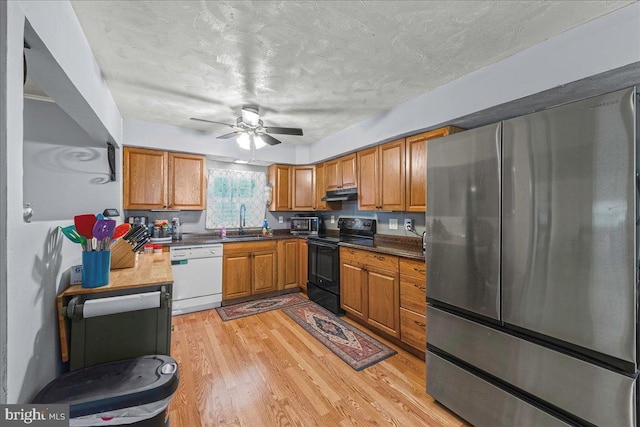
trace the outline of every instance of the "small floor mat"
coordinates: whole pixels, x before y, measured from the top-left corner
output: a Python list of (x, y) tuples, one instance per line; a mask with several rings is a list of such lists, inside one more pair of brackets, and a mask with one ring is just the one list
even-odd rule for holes
[(273, 310), (278, 309), (309, 301), (295, 292), (290, 294), (280, 295), (275, 297), (267, 298), (241, 303), (215, 308), (223, 321), (227, 321), (236, 319)]

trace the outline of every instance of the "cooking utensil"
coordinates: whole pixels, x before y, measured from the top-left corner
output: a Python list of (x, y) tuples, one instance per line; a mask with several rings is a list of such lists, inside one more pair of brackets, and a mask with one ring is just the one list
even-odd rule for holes
[(77, 243), (83, 246), (83, 250), (86, 250), (86, 242), (87, 242), (85, 237), (78, 234), (74, 225), (64, 227), (58, 227), (62, 232), (68, 239), (74, 243)]
[(97, 220), (94, 214), (84, 214), (82, 215), (76, 215), (74, 218), (74, 224), (76, 229), (79, 234), (89, 240), (93, 238), (93, 228)]
[(125, 223), (119, 225), (115, 227), (112, 238), (112, 240), (118, 239), (118, 238), (122, 237), (129, 232), (131, 228), (131, 224)]
[(113, 234), (115, 227), (115, 221), (108, 219), (103, 219), (101, 220), (97, 220), (94, 226), (93, 231), (93, 235), (98, 241), (98, 250), (105, 250), (108, 246), (110, 242), (110, 238)]

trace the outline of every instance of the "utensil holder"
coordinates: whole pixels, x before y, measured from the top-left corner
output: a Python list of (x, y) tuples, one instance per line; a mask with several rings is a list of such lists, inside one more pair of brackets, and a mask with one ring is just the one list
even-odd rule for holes
[(119, 239), (112, 243), (110, 249), (112, 253), (111, 258), (111, 269), (115, 269), (128, 268), (135, 267), (136, 263), (136, 258), (137, 254), (133, 250), (132, 245), (123, 239)]
[(82, 272), (82, 288), (94, 288), (104, 286), (109, 284), (109, 278), (111, 254), (110, 250), (104, 251), (83, 251), (82, 256), (82, 263), (83, 267)]

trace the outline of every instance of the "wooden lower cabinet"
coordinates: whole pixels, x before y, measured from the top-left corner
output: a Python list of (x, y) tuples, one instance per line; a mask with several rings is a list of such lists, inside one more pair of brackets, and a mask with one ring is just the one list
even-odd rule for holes
[(225, 244), (223, 259), (223, 301), (277, 290), (277, 254), (276, 241), (270, 242), (249, 242)]
[(367, 296), (368, 315), (367, 322), (371, 325), (395, 337), (399, 337), (399, 285), (398, 270), (393, 271), (380, 269), (370, 266), (366, 266), (366, 280), (368, 289)]
[(385, 255), (357, 249), (341, 247), (340, 252), (341, 267), (340, 271), (341, 295), (341, 306), (345, 311), (393, 337), (399, 338), (400, 334), (399, 305), (399, 285), (398, 256)]
[(307, 288), (308, 276), (308, 250), (307, 241), (304, 239), (298, 239), (298, 253), (299, 251), (298, 260), (298, 286), (306, 292)]
[(401, 258), (399, 262), (400, 272), (400, 337), (402, 342), (409, 345), (422, 352), (426, 352), (426, 269), (424, 261), (414, 260)]
[(342, 259), (341, 255), (340, 280), (341, 285), (340, 294), (341, 306), (344, 310), (361, 319), (366, 321), (367, 315), (367, 291), (365, 286), (364, 267), (360, 265), (352, 260)]
[(279, 280), (278, 289), (289, 289), (297, 287), (299, 278), (298, 274), (299, 264), (299, 239), (291, 239), (289, 240), (282, 240), (278, 241), (278, 276)]

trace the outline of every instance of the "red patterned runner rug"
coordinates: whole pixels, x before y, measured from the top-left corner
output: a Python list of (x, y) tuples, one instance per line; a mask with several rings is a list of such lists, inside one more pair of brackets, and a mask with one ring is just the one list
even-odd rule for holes
[(359, 371), (398, 353), (397, 352), (353, 326), (342, 320), (329, 311), (311, 301), (281, 310), (355, 370)]

